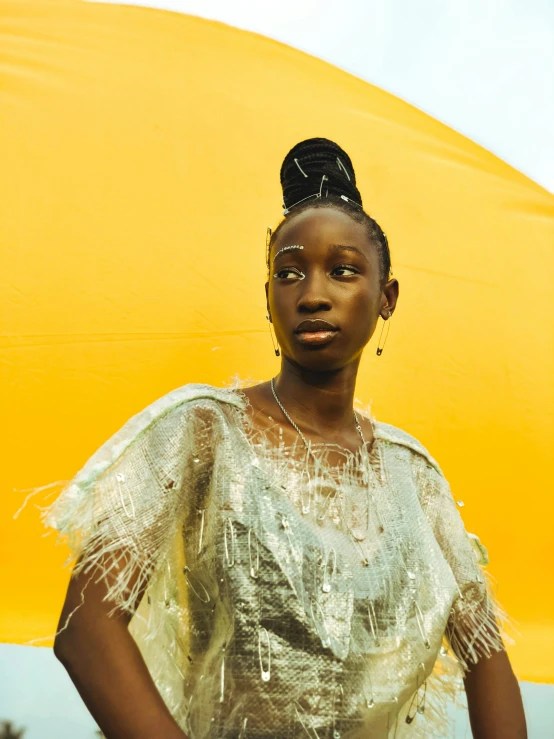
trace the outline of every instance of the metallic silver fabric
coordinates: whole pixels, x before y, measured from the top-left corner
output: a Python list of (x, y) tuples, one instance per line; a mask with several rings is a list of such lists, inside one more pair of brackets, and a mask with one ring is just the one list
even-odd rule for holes
[[(77, 571), (99, 568), (116, 607), (133, 611), (131, 630), (168, 708), (191, 739), (297, 739), (352, 739), (448, 736), (446, 700), (460, 694), (462, 672), (471, 663), (504, 647), (495, 623), (503, 615), (495, 603), (447, 483), (436, 461), (414, 437), (391, 425), (373, 420), (374, 444), (356, 454), (332, 445), (312, 445), (313, 456), (307, 455), (303, 444), (277, 444), (252, 428), (246, 399), (240, 390), (190, 384), (170, 392), (133, 417), (88, 460), (47, 513), (47, 522), (68, 537), (78, 560)], [(135, 612), (136, 599), (144, 589), (146, 593)]]

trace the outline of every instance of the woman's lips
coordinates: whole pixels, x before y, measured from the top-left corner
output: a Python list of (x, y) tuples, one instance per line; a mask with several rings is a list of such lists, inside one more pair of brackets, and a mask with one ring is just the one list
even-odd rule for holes
[(302, 320), (296, 327), (295, 332), (300, 343), (307, 345), (321, 345), (326, 344), (333, 339), (338, 332), (338, 327), (326, 320), (319, 318), (311, 318)]
[(297, 336), (300, 343), (311, 345), (318, 345), (326, 343), (332, 339), (339, 332), (336, 330), (319, 330), (317, 331), (302, 331), (297, 333)]

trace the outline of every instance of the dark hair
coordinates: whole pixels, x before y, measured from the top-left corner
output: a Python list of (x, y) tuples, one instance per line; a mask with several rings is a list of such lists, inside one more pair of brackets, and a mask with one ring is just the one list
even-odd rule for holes
[(325, 138), (311, 138), (296, 144), (285, 157), (280, 172), (280, 177), (283, 194), (284, 219), (268, 239), (267, 256), (268, 268), (270, 250), (282, 226), (297, 214), (312, 208), (335, 208), (348, 214), (352, 219), (365, 227), (369, 240), (375, 243), (378, 252), (380, 272), (380, 283), (384, 284), (388, 280), (391, 273), (391, 261), (388, 241), (385, 234), (377, 222), (364, 211), (360, 192), (356, 186), (356, 177), (350, 157), (339, 145)]

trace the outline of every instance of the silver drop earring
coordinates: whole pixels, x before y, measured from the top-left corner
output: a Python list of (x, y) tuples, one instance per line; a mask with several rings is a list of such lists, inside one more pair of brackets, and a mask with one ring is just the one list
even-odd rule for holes
[[(381, 356), (387, 339), (390, 328), (389, 322), (392, 315), (392, 313), (389, 309), (388, 313), (388, 317), (389, 321), (384, 322), (382, 328), (380, 336), (376, 353), (379, 356)], [(381, 340), (385, 326), (385, 323), (387, 323), (387, 330), (384, 341), (382, 346), (380, 346)]]
[(280, 350), (276, 344), (274, 339), (272, 330), (271, 329), (271, 323), (269, 313), (265, 316), (269, 323), (269, 329), (272, 342), (275, 354), (278, 358), (280, 355)]

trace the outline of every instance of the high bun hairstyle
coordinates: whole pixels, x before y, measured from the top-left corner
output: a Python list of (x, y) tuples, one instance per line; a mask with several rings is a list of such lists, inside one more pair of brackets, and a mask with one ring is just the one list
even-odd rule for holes
[(365, 226), (369, 240), (375, 243), (378, 252), (380, 269), (380, 282), (383, 286), (388, 280), (391, 273), (391, 257), (387, 239), (379, 224), (363, 210), (362, 197), (356, 185), (356, 178), (351, 159), (345, 151), (333, 141), (323, 138), (311, 138), (296, 144), (285, 157), (281, 167), (280, 178), (283, 195), (283, 213), (285, 218), (271, 235), (268, 241), (267, 257), (268, 265), (271, 246), (276, 238), (281, 227), (297, 214), (311, 208), (331, 207), (344, 211), (357, 222)]
[(313, 138), (301, 142), (291, 149), (285, 158), (281, 167), (280, 178), (283, 195), (285, 215), (298, 203), (321, 191), (321, 197), (338, 196), (345, 196), (362, 207), (362, 197), (356, 186), (356, 179), (351, 159), (343, 149), (332, 141), (322, 138)]

